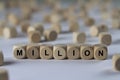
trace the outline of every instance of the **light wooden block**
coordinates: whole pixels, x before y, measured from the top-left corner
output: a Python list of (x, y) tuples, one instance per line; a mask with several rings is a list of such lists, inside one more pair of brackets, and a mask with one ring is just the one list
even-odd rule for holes
[(98, 26), (96, 25), (95, 25), (90, 28), (90, 32), (91, 36), (95, 37), (100, 36), (98, 35), (102, 32), (108, 32), (108, 27), (105, 25), (103, 24)]
[(27, 21), (25, 21), (21, 23), (20, 28), (21, 26), (21, 31), (27, 33), (28, 28), (30, 27), (30, 23)]
[(54, 59), (61, 60), (65, 59), (67, 56), (67, 46), (63, 44), (58, 44), (60, 45), (55, 45), (53, 49), (53, 55)]
[(59, 35), (61, 33), (61, 29), (62, 29), (61, 25), (58, 23), (54, 23), (51, 28), (53, 30), (55, 30)]
[(4, 61), (4, 58), (3, 53), (4, 52), (0, 51), (0, 66), (3, 65)]
[(39, 31), (43, 36), (44, 28), (43, 24), (39, 23), (36, 24), (32, 26), (36, 29), (35, 30)]
[(73, 32), (73, 42), (76, 43), (85, 43), (86, 39), (86, 34), (83, 32)]
[(59, 14), (55, 13), (53, 13), (50, 17), (50, 22), (53, 23), (59, 23), (61, 20), (61, 18)]
[(36, 59), (40, 58), (39, 51), (39, 46), (41, 45), (35, 44), (28, 44), (26, 50), (27, 50), (26, 53), (27, 51), (26, 55), (27, 53), (27, 58), (30, 59)]
[(48, 29), (50, 30), (45, 30), (44, 34), (45, 38), (45, 40), (49, 41), (53, 41), (57, 39), (58, 35), (56, 31), (54, 30), (52, 30)]
[(88, 17), (86, 18), (85, 19), (85, 25), (90, 27), (95, 24), (95, 20), (92, 18)]
[(94, 46), (94, 58), (97, 60), (105, 60), (106, 59), (108, 55), (108, 51), (107, 46), (106, 46), (103, 44), (97, 44), (95, 45)]
[(78, 23), (79, 22), (74, 21), (70, 21), (69, 30), (71, 32), (79, 31), (80, 27)]
[(13, 53), (15, 58), (20, 59), (25, 59), (26, 57), (26, 44), (17, 44), (13, 46)]
[(17, 31), (15, 27), (5, 27), (3, 30), (3, 36), (7, 39), (17, 37)]
[(80, 57), (80, 46), (72, 44), (68, 45), (67, 46), (67, 58), (70, 59), (74, 59), (72, 60), (76, 59), (79, 59)]
[(93, 46), (87, 44), (83, 44), (82, 46), (81, 44), (80, 51), (80, 57), (83, 59), (88, 60), (93, 59), (94, 55), (93, 51), (94, 53)]
[(9, 80), (9, 78), (8, 71), (5, 69), (1, 68), (0, 71), (0, 80)]
[(112, 61), (113, 69), (116, 71), (120, 71), (120, 54), (116, 54), (112, 57)]
[(28, 36), (32, 31), (38, 31), (34, 28), (36, 27), (31, 26), (29, 27), (28, 27), (27, 32)]
[(38, 31), (31, 31), (28, 35), (29, 42), (34, 43), (39, 43), (41, 40), (41, 33)]
[(14, 14), (12, 14), (12, 13), (8, 15), (8, 21), (13, 25), (18, 25), (20, 22), (19, 18)]
[(112, 42), (112, 38), (111, 34), (110, 34), (106, 32), (103, 32), (99, 34), (99, 40), (101, 44), (104, 44), (109, 46)]
[(53, 46), (52, 45), (44, 44), (40, 46), (40, 55), (41, 59), (45, 59), (48, 60), (53, 58)]

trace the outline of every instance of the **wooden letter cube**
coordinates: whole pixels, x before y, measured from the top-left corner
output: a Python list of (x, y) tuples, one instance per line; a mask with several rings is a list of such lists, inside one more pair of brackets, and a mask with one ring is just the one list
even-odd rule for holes
[(55, 45), (53, 49), (53, 57), (58, 60), (62, 60), (66, 58), (67, 54), (67, 46), (63, 44), (58, 44), (60, 45)]
[(80, 57), (80, 46), (69, 44), (71, 45), (67, 45), (67, 58), (70, 59), (79, 59)]
[(40, 55), (41, 59), (52, 59), (53, 57), (53, 46), (52, 45), (48, 45), (44, 44), (40, 46)]
[(0, 80), (9, 80), (9, 78), (7, 70), (6, 70), (2, 68), (1, 70), (0, 68)]
[(53, 41), (56, 40), (58, 35), (56, 31), (54, 30), (47, 30), (44, 32), (45, 40), (49, 41)]
[(94, 45), (94, 58), (98, 60), (103, 60), (107, 58), (108, 53), (107, 46), (106, 46), (103, 44), (98, 44)]
[(8, 38), (13, 38), (17, 36), (17, 31), (15, 27), (5, 27), (3, 30), (3, 34), (5, 38), (10, 39)]
[(85, 44), (83, 44), (82, 46), (81, 44), (80, 51), (80, 57), (83, 59), (88, 60), (93, 59), (94, 55), (93, 51), (94, 53), (93, 48), (93, 46)]
[(95, 37), (100, 36), (98, 35), (102, 32), (108, 32), (108, 27), (106, 25), (102, 24), (103, 25), (95, 26), (95, 25), (90, 28), (90, 32), (91, 36)]
[(83, 32), (73, 32), (73, 42), (76, 43), (85, 43), (86, 39), (86, 34)]
[(103, 32), (99, 34), (99, 40), (101, 44), (104, 44), (109, 46), (112, 42), (112, 38), (111, 34), (110, 34), (106, 32)]
[(14, 45), (13, 48), (13, 53), (15, 58), (20, 59), (25, 59), (26, 57), (26, 45), (24, 44), (16, 44), (18, 45)]
[(31, 31), (28, 35), (29, 41), (33, 43), (39, 43), (41, 40), (41, 35), (39, 31)]
[(117, 71), (120, 71), (120, 54), (115, 54), (112, 59), (112, 61), (113, 69)]
[(30, 59), (36, 59), (40, 58), (39, 51), (39, 45), (35, 44), (28, 44), (27, 47), (27, 58)]
[(0, 66), (3, 65), (4, 61), (4, 57), (2, 51), (0, 51)]

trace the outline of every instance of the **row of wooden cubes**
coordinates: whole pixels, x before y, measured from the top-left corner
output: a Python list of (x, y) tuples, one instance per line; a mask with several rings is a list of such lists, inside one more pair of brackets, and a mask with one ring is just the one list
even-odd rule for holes
[(77, 44), (78, 45), (74, 44), (67, 44), (69, 45), (61, 44), (52, 45), (50, 44), (26, 44), (28, 45), (24, 44), (16, 44), (18, 45), (14, 45), (13, 50), (14, 57), (18, 59), (26, 59), (24, 58), (33, 59), (48, 59), (46, 60), (51, 59), (58, 59), (56, 60), (70, 59), (74, 60), (75, 59), (82, 59), (89, 60), (93, 59), (102, 60), (106, 59), (108, 54), (108, 50), (106, 46), (107, 45), (99, 44), (94, 45), (84, 44), (79, 45)]

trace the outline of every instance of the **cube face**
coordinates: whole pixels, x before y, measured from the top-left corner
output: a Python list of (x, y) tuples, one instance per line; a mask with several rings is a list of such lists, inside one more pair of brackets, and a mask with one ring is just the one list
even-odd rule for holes
[(54, 47), (53, 51), (54, 49), (53, 54), (54, 59), (61, 60), (65, 59), (67, 56), (66, 47), (62, 46), (64, 47), (60, 46), (54, 46)]
[(7, 70), (3, 69), (0, 69), (0, 80), (9, 80), (8, 77), (9, 79), (8, 74)]
[(18, 59), (25, 59), (26, 57), (26, 50), (24, 48), (20, 47), (16, 48), (14, 50), (14, 56)]
[(40, 55), (41, 59), (52, 59), (53, 57), (53, 48), (50, 46), (41, 46), (40, 49)]
[(37, 43), (41, 41), (41, 35), (39, 31), (31, 31), (31, 32), (28, 36), (30, 42), (35, 43)]
[(0, 51), (0, 66), (3, 65), (4, 61), (4, 57), (2, 51)]
[(25, 59), (26, 57), (26, 44), (17, 44), (13, 46), (13, 53), (15, 58), (20, 59)]
[(99, 46), (96, 46), (94, 49), (94, 58), (98, 60), (105, 60), (106, 59), (108, 54), (107, 49), (107, 48)]
[(98, 36), (99, 32), (99, 28), (97, 26), (93, 26), (90, 28), (90, 32), (91, 36), (95, 37)]
[(34, 47), (28, 47), (27, 50), (27, 58), (30, 59), (38, 59), (39, 57), (39, 49), (38, 48), (33, 46)]
[(53, 41), (57, 39), (58, 35), (56, 31), (54, 30), (47, 30), (44, 32), (45, 40), (48, 41)]
[(89, 45), (87, 45), (83, 46), (85, 45), (81, 46), (81, 47), (80, 51), (81, 49), (80, 54), (81, 58), (87, 60), (93, 59), (94, 54), (93, 53), (93, 47)]
[(79, 59), (80, 58), (80, 54), (79, 47), (75, 47), (69, 46), (67, 48), (67, 58), (70, 59)]
[(15, 27), (7, 27), (3, 29), (3, 36), (7, 39), (17, 37), (17, 31)]
[(112, 61), (113, 69), (117, 71), (120, 71), (120, 54), (115, 54), (112, 59)]
[(110, 34), (105, 32), (101, 32), (103, 33), (100, 33), (99, 38), (101, 44), (104, 44), (109, 46), (112, 42), (112, 38)]

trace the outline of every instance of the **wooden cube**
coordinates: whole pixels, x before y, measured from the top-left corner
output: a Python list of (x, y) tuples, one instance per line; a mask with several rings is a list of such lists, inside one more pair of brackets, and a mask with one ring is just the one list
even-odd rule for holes
[(25, 59), (26, 57), (26, 44), (17, 44), (13, 46), (13, 53), (15, 58), (20, 59)]
[(108, 54), (108, 50), (106, 45), (102, 44), (98, 44), (94, 45), (94, 58), (97, 60), (105, 60), (107, 58)]
[(50, 23), (51, 22), (50, 17), (50, 15), (48, 14), (44, 16), (43, 22), (48, 23)]
[(41, 40), (41, 33), (38, 31), (31, 31), (28, 35), (29, 42), (34, 43), (39, 43)]
[(1, 68), (0, 71), (0, 80), (9, 80), (8, 71), (5, 69)]
[(51, 29), (47, 30), (44, 32), (45, 40), (49, 41), (53, 41), (57, 39), (57, 35), (58, 36), (56, 31), (54, 30), (49, 30)]
[(3, 65), (4, 61), (4, 57), (2, 51), (0, 51), (0, 66)]
[(58, 23), (54, 23), (51, 28), (53, 30), (55, 30), (59, 35), (61, 32), (61, 28), (62, 28), (60, 24)]
[(67, 58), (70, 59), (79, 59), (80, 57), (80, 46), (71, 44), (69, 45), (67, 45)]
[(73, 32), (73, 42), (76, 43), (85, 43), (86, 39), (86, 34), (83, 32)]
[(53, 46), (52, 45), (44, 44), (40, 46), (40, 55), (41, 59), (46, 59), (46, 60), (54, 58), (53, 57)]
[(95, 37), (100, 36), (98, 35), (102, 32), (108, 32), (108, 27), (106, 25), (102, 24), (103, 25), (95, 26), (95, 25), (90, 28), (90, 32), (91, 36)]
[(70, 22), (69, 31), (72, 32), (79, 31), (80, 27), (79, 29), (79, 25), (78, 22), (74, 21), (70, 21), (69, 24)]
[(61, 60), (66, 59), (67, 55), (67, 46), (63, 44), (58, 44), (60, 45), (55, 45), (53, 49), (53, 55), (54, 59)]
[(27, 58), (30, 59), (36, 59), (40, 58), (39, 51), (39, 46), (41, 45), (35, 44), (28, 44), (26, 50), (27, 50), (26, 53), (27, 51), (26, 55), (27, 53)]
[(28, 28), (30, 27), (30, 23), (27, 21), (25, 21), (21, 23), (21, 31), (27, 33)]
[(17, 31), (15, 27), (5, 27), (3, 30), (3, 34), (6, 39), (17, 37)]
[(8, 15), (8, 20), (11, 24), (16, 26), (17, 25), (21, 22), (20, 21), (18, 17), (17, 15), (16, 17), (16, 15), (12, 13)]
[(116, 54), (112, 57), (112, 61), (113, 69), (117, 71), (120, 71), (120, 54)]
[(86, 18), (85, 19), (85, 25), (90, 27), (95, 24), (95, 20), (92, 18), (88, 17)]
[(88, 60), (93, 59), (94, 55), (93, 51), (94, 53), (93, 46), (87, 44), (83, 44), (82, 46), (81, 44), (80, 51), (80, 57), (83, 59)]
[(99, 34), (99, 40), (101, 44), (104, 44), (109, 46), (112, 42), (112, 38), (111, 34), (110, 34), (106, 32), (103, 32)]

